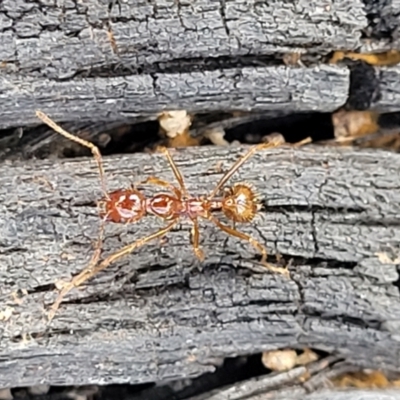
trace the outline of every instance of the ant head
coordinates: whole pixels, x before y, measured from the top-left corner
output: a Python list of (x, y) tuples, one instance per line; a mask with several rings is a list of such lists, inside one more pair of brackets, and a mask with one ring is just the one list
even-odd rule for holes
[(257, 194), (251, 185), (244, 183), (239, 183), (230, 188), (226, 188), (225, 191), (222, 202), (222, 209), (226, 217), (236, 222), (250, 222), (255, 216), (260, 207), (259, 199)]
[(145, 202), (146, 201), (144, 195), (139, 190), (132, 188), (133, 189), (117, 190), (107, 194), (107, 197), (100, 202), (100, 215), (110, 221), (117, 223), (132, 223), (137, 221), (144, 216), (146, 211)]

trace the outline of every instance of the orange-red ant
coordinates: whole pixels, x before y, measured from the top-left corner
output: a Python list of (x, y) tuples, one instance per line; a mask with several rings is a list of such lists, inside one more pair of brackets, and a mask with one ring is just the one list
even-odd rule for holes
[[(260, 201), (252, 186), (246, 183), (238, 183), (230, 187), (225, 188), (222, 197), (216, 197), (225, 184), (242, 165), (248, 159), (259, 150), (278, 146), (283, 143), (282, 139), (277, 139), (251, 147), (224, 175), (220, 180), (213, 191), (207, 196), (192, 196), (188, 193), (181, 174), (170, 154), (166, 148), (160, 148), (166, 157), (177, 181), (178, 187), (171, 183), (152, 176), (140, 183), (160, 186), (170, 191), (156, 194), (151, 197), (146, 197), (142, 191), (138, 190), (136, 185), (128, 189), (120, 189), (108, 193), (107, 189), (100, 150), (93, 144), (69, 133), (64, 130), (41, 111), (37, 111), (36, 115), (45, 123), (57, 132), (67, 138), (91, 149), (98, 165), (102, 190), (104, 198), (99, 201), (99, 211), (101, 218), (100, 231), (96, 250), (89, 264), (84, 270), (63, 286), (49, 314), (49, 321), (53, 318), (62, 300), (69, 291), (79, 286), (118, 259), (154, 239), (162, 237), (174, 228), (181, 218), (187, 218), (193, 223), (192, 232), (192, 243), (195, 254), (199, 260), (204, 260), (204, 255), (199, 245), (199, 219), (206, 219), (212, 222), (219, 228), (228, 234), (247, 241), (259, 251), (262, 255), (261, 263), (272, 271), (287, 275), (287, 269), (275, 267), (267, 263), (267, 250), (263, 245), (250, 236), (222, 223), (213, 215), (213, 211), (222, 211), (227, 218), (235, 223), (248, 223), (253, 220), (260, 208)], [(159, 217), (168, 222), (167, 226), (122, 248), (104, 259), (99, 264), (105, 221), (111, 221), (117, 223), (135, 223), (148, 214)]]

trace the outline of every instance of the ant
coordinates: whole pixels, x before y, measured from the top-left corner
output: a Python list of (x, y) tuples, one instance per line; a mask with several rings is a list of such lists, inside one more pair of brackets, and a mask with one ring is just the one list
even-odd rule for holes
[[(273, 266), (267, 263), (267, 250), (263, 245), (250, 236), (222, 223), (212, 214), (216, 211), (222, 211), (226, 218), (234, 223), (250, 223), (256, 216), (261, 207), (260, 199), (253, 187), (247, 183), (237, 183), (230, 187), (225, 187), (221, 198), (216, 196), (232, 176), (254, 153), (263, 149), (276, 147), (285, 142), (280, 138), (276, 138), (266, 143), (261, 143), (250, 148), (224, 175), (211, 193), (207, 196), (192, 196), (188, 193), (182, 176), (169, 151), (164, 147), (158, 148), (166, 157), (176, 179), (178, 186), (153, 176), (126, 189), (119, 189), (108, 193), (100, 150), (95, 145), (68, 132), (63, 129), (41, 111), (36, 111), (37, 117), (59, 134), (90, 149), (97, 163), (103, 198), (97, 203), (101, 220), (98, 238), (95, 251), (88, 266), (77, 275), (69, 282), (64, 284), (51, 308), (48, 318), (51, 321), (66, 294), (74, 288), (79, 286), (106, 268), (115, 261), (154, 239), (163, 237), (177, 225), (181, 218), (187, 218), (192, 222), (191, 239), (195, 255), (200, 261), (204, 261), (204, 254), (200, 247), (199, 219), (207, 219), (228, 234), (248, 242), (258, 250), (262, 255), (261, 263), (270, 270), (288, 276), (288, 269)], [(111, 221), (115, 223), (133, 223), (137, 222), (146, 215), (152, 215), (163, 219), (168, 223), (165, 227), (122, 248), (104, 259), (99, 263), (104, 232), (105, 221)], [(150, 184), (163, 187), (165, 192), (156, 194), (151, 197), (146, 197), (137, 187), (142, 184)]]

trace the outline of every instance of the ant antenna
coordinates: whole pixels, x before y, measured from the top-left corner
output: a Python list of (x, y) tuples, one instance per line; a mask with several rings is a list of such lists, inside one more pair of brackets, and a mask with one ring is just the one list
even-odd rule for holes
[(278, 146), (284, 142), (278, 139), (267, 143), (261, 143), (255, 146), (250, 148), (250, 150), (237, 160), (237, 161), (227, 172), (221, 179), (209, 196), (207, 200), (210, 200), (216, 196), (216, 195), (222, 187), (232, 176), (253, 154), (260, 150), (269, 148), (273, 148)]
[(36, 116), (55, 131), (65, 137), (90, 149), (97, 163), (99, 171), (101, 187), (104, 194), (106, 198), (108, 198), (107, 189), (101, 154), (97, 146), (92, 143), (70, 133), (66, 131), (57, 124), (41, 111), (37, 109)]

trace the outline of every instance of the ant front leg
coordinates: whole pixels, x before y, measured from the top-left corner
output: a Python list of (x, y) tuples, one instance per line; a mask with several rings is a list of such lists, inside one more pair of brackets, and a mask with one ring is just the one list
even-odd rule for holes
[(212, 216), (209, 216), (209, 219), (218, 227), (223, 231), (228, 234), (246, 241), (250, 243), (254, 247), (262, 254), (261, 264), (267, 268), (271, 271), (290, 277), (289, 272), (287, 268), (283, 268), (277, 267), (270, 265), (267, 261), (267, 252), (266, 248), (253, 238), (250, 236), (237, 230), (230, 227), (222, 223), (217, 219)]
[(252, 156), (257, 152), (261, 150), (272, 148), (276, 147), (284, 143), (284, 140), (277, 137), (269, 142), (265, 143), (261, 143), (252, 147), (234, 163), (232, 167), (225, 173), (217, 184), (213, 191), (209, 194), (208, 200), (210, 200), (216, 196), (217, 194), (225, 184), (240, 167)]
[(72, 279), (72, 281), (65, 285), (59, 294), (52, 306), (48, 316), (49, 322), (52, 320), (64, 297), (74, 288), (79, 286), (106, 268), (115, 261), (152, 240), (163, 236), (171, 230), (177, 224), (178, 220), (173, 220), (170, 224), (154, 233), (136, 241), (124, 247), (106, 258), (98, 265), (93, 265), (93, 262), (88, 265), (83, 271)]

